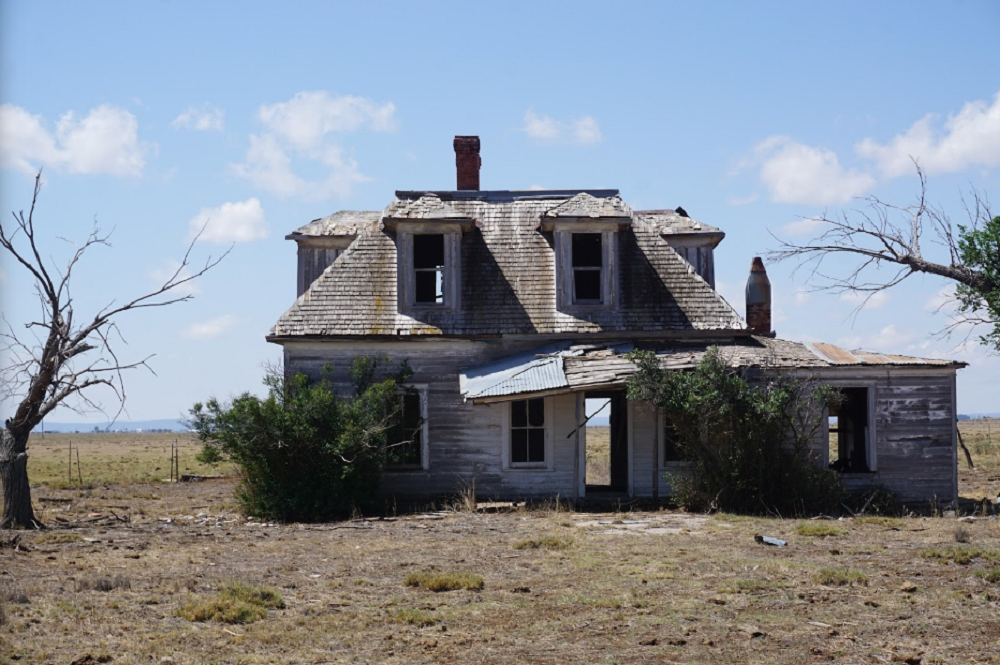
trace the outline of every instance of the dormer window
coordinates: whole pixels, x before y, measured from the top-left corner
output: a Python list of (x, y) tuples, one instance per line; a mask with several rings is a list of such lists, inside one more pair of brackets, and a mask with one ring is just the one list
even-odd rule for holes
[(603, 308), (614, 308), (617, 302), (616, 257), (619, 230), (617, 225), (589, 223), (554, 229), (554, 242), (556, 254), (557, 294), (557, 303), (560, 310)]
[(444, 287), (445, 281), (445, 234), (419, 234), (413, 236), (412, 251), (412, 263), (414, 270), (414, 304), (422, 305), (431, 304), (443, 305), (445, 301)]
[(602, 285), (603, 269), (602, 233), (573, 233), (571, 244), (573, 283), (573, 293), (572, 298), (574, 304), (602, 304), (604, 300)]
[(632, 213), (613, 192), (614, 196), (596, 190), (592, 193), (580, 192), (543, 214), (538, 227), (541, 233), (553, 232), (555, 254), (557, 293), (557, 307), (561, 310), (611, 309), (617, 306), (617, 250), (619, 233), (632, 225)]

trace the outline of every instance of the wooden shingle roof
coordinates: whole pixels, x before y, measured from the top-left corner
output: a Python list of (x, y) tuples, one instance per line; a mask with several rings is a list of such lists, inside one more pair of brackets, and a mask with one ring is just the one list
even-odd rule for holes
[[(588, 194), (597, 204), (579, 196), (580, 192), (397, 192), (397, 197), (383, 213), (383, 219), (403, 215), (457, 215), (475, 220), (476, 230), (462, 235), (461, 310), (453, 311), (432, 310), (409, 314), (397, 311), (396, 238), (382, 223), (364, 225), (356, 239), (277, 322), (268, 337), (271, 341), (300, 337), (386, 335), (438, 335), (573, 334), (607, 332), (745, 330), (746, 325), (734, 310), (664, 241), (659, 232), (635, 216), (614, 190), (589, 190)], [(633, 223), (619, 234), (618, 284), (621, 297), (617, 308), (567, 312), (556, 308), (556, 274), (552, 236), (538, 230), (542, 216), (574, 199), (600, 211), (633, 215)]]

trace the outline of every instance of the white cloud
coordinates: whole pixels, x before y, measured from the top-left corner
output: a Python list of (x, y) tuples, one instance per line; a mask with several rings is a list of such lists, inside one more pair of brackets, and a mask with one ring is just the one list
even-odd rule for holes
[(350, 132), (365, 128), (378, 132), (390, 131), (395, 128), (395, 106), (391, 102), (380, 105), (366, 98), (347, 95), (343, 96), (332, 96), (326, 91), (302, 91), (287, 101), (259, 107), (258, 117), (271, 132), (300, 150), (308, 151), (320, 148), (327, 134)]
[[(344, 155), (342, 148), (330, 141), (330, 134), (367, 128), (373, 131), (389, 131), (395, 127), (395, 106), (391, 103), (380, 105), (364, 98), (350, 96), (334, 97), (325, 92), (299, 92), (290, 101), (261, 106), (258, 116), (268, 131), (251, 136), (245, 162), (231, 165), (230, 169), (235, 175), (245, 178), (258, 187), (282, 197), (294, 196), (314, 200), (348, 196), (355, 184), (370, 180), (360, 171), (357, 161)], [(325, 178), (309, 180), (296, 174), (292, 163), (297, 160), (329, 172)]]
[(228, 202), (213, 208), (202, 208), (197, 215), (189, 221), (190, 232), (192, 237), (204, 228), (201, 239), (219, 244), (227, 244), (235, 242), (245, 242), (265, 238), (268, 230), (263, 209), (258, 198), (251, 198), (243, 202)]
[(992, 104), (979, 100), (965, 104), (957, 114), (948, 116), (942, 133), (933, 127), (935, 116), (930, 114), (916, 121), (906, 132), (897, 135), (883, 146), (869, 137), (855, 145), (855, 151), (861, 156), (874, 160), (885, 176), (893, 177), (914, 173), (913, 158), (929, 173), (960, 171), (971, 165), (990, 167), (1000, 165), (1000, 92), (997, 92)]
[(878, 333), (871, 335), (842, 337), (837, 340), (838, 345), (851, 350), (866, 350), (893, 353), (900, 353), (905, 347), (911, 348), (910, 342), (914, 339), (915, 335), (911, 332), (898, 331), (893, 323), (882, 328)]
[(585, 145), (594, 144), (602, 141), (602, 135), (597, 120), (589, 115), (567, 121), (559, 121), (547, 115), (537, 113), (529, 108), (524, 115), (523, 131), (533, 138), (543, 142), (564, 142)]
[(838, 300), (842, 302), (848, 303), (857, 308), (865, 310), (876, 310), (882, 308), (888, 303), (890, 296), (884, 291), (877, 291), (872, 293), (858, 292), (847, 292), (840, 294)]
[(814, 217), (805, 217), (787, 224), (782, 227), (783, 231), (790, 235), (803, 235), (814, 234), (823, 224), (822, 218)]
[(314, 152), (310, 159), (327, 167), (330, 171), (326, 178), (319, 180), (307, 180), (295, 174), (292, 167), (292, 156), (273, 134), (250, 135), (250, 146), (244, 163), (231, 165), (232, 172), (260, 188), (282, 197), (300, 197), (312, 200), (324, 200), (335, 197), (347, 197), (355, 184), (368, 181), (368, 177), (361, 173), (355, 160), (343, 157), (341, 149), (336, 146), (328, 146), (322, 153)]
[(0, 105), (0, 166), (32, 174), (42, 166), (78, 174), (106, 174), (118, 176), (141, 176), (147, 155), (155, 146), (138, 142), (138, 120), (127, 110), (111, 105), (103, 105), (93, 108), (84, 118), (79, 118), (71, 111), (65, 113), (56, 121), (54, 134), (46, 128), (43, 118), (12, 104)]
[(216, 106), (209, 104), (205, 104), (200, 107), (188, 106), (172, 123), (173, 129), (191, 129), (199, 131), (222, 131), (224, 127), (224, 112)]
[(924, 302), (924, 309), (928, 311), (937, 312), (942, 311), (950, 313), (956, 309), (957, 303), (954, 284), (948, 284), (940, 289)]
[(602, 136), (597, 120), (591, 116), (584, 116), (584, 117), (571, 121), (573, 142), (580, 144), (591, 144), (601, 142)]
[(201, 340), (212, 339), (220, 337), (238, 323), (238, 319), (234, 315), (226, 314), (216, 318), (202, 322), (193, 324), (181, 331), (181, 335), (186, 338)]
[[(181, 280), (191, 278), (191, 271), (186, 267), (182, 268), (180, 262), (174, 260), (166, 263), (150, 271), (150, 277), (158, 288), (170, 279)], [(199, 294), (202, 291), (198, 280), (190, 280), (170, 290), (170, 294), (174, 296), (191, 296)]]
[(783, 136), (772, 136), (759, 143), (753, 151), (760, 166), (759, 177), (769, 190), (771, 200), (778, 202), (822, 205), (843, 203), (862, 194), (875, 184), (875, 180), (871, 175), (842, 167), (836, 154), (831, 150), (805, 145)]

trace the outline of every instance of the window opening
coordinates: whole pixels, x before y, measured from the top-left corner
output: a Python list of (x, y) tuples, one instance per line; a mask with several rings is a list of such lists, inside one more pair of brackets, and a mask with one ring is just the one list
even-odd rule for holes
[(545, 463), (544, 397), (525, 400), (519, 400), (511, 402), (511, 447), (510, 460), (512, 464), (525, 463)]
[(598, 233), (572, 233), (573, 297), (574, 302), (602, 302), (602, 267), (603, 263), (602, 234)]
[(664, 415), (664, 432), (663, 463), (688, 461), (682, 453), (679, 447), (679, 437), (677, 428), (671, 420), (669, 416)]
[(868, 460), (868, 388), (844, 388), (840, 390), (841, 402), (838, 406), (831, 406), (829, 413), (829, 467), (840, 472), (861, 473), (870, 471)]
[(423, 304), (444, 304), (444, 234), (418, 234), (413, 236), (413, 262), (415, 274), (415, 302)]
[(419, 392), (400, 394), (400, 410), (388, 431), (387, 440), (387, 463), (392, 465), (421, 466), (423, 420), (421, 414), (421, 398)]

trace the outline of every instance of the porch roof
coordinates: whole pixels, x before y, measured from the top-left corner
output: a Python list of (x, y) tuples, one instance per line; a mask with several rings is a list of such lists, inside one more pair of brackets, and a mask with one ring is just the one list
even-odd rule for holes
[(562, 342), (548, 345), (465, 370), (460, 373), (460, 391), (466, 401), (480, 402), (507, 401), (525, 397), (606, 388), (622, 388), (636, 368), (626, 354), (637, 347), (655, 352), (665, 369), (684, 370), (696, 367), (710, 347), (716, 346), (727, 365), (734, 367), (765, 367), (775, 369), (820, 369), (849, 366), (921, 366), (929, 368), (960, 368), (967, 365), (960, 361), (881, 354), (865, 351), (848, 351), (830, 344), (806, 344), (764, 337), (738, 338), (727, 344), (712, 342), (642, 343), (624, 342), (609, 344)]

